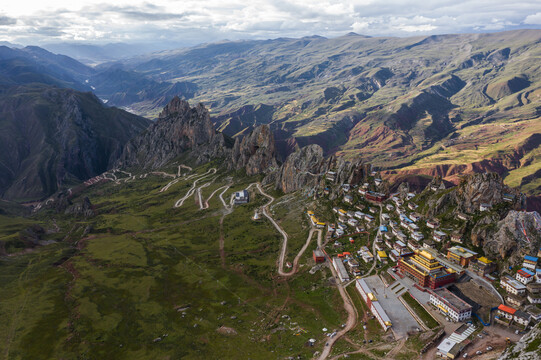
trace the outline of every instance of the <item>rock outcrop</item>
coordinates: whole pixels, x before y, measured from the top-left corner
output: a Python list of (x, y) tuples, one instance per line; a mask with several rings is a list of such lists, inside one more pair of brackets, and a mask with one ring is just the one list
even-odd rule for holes
[(541, 358), (541, 352), (538, 345), (541, 338), (541, 325), (538, 324), (529, 332), (525, 335), (517, 342), (516, 346), (511, 346), (506, 349), (504, 353), (500, 356), (498, 360), (535, 360)]
[[(277, 189), (281, 189), (285, 193), (290, 193), (305, 187), (314, 187), (319, 184), (320, 180), (327, 170), (327, 164), (323, 154), (323, 149), (317, 144), (306, 146), (288, 156), (286, 160), (282, 165), (276, 176), (275, 183)], [(265, 182), (270, 182), (267, 178)]]
[(197, 165), (207, 162), (211, 159), (229, 155), (229, 151), (226, 146), (223, 134), (216, 132), (212, 123), (207, 109), (201, 103), (192, 108), (187, 101), (182, 100), (175, 96), (159, 115), (159, 119), (143, 133), (128, 142), (117, 165), (125, 167), (137, 167), (154, 169), (162, 166), (190, 150), (190, 157), (194, 159)]
[(245, 167), (246, 172), (249, 176), (263, 173), (267, 173), (277, 169), (278, 167), (275, 157), (275, 144), (274, 137), (270, 129), (266, 124), (255, 128), (250, 134), (245, 136), (241, 139), (237, 138), (233, 147), (231, 158), (230, 167), (237, 170)]
[(511, 207), (516, 210), (526, 209), (525, 198), (518, 190), (507, 187), (503, 182), (501, 176), (495, 173), (482, 173), (465, 175), (458, 186), (440, 196), (429, 199), (428, 204), (428, 215), (433, 216), (441, 215), (453, 207), (455, 212), (470, 213), (474, 213), (479, 210), (481, 204), (487, 204), (494, 206), (503, 202), (505, 197), (511, 198)]
[(339, 184), (347, 183), (350, 184), (357, 184), (363, 180), (368, 172), (368, 165), (364, 164), (360, 158), (353, 161), (349, 161), (333, 156), (326, 158), (323, 155), (323, 150), (319, 145), (313, 144), (304, 147), (289, 155), (277, 173), (270, 174), (265, 178), (264, 182), (269, 183), (274, 181), (276, 188), (281, 190), (285, 193), (293, 192), (303, 188), (313, 188), (322, 183), (325, 174), (329, 171), (335, 172), (335, 182)]
[(0, 175), (0, 197), (10, 200), (20, 200), (41, 199), (54, 193), (66, 186), (99, 175), (108, 169), (116, 161), (124, 146), (130, 139), (145, 130), (150, 121), (116, 108), (107, 107), (91, 93), (83, 93), (72, 90), (47, 87), (18, 87), (0, 95)]
[(66, 209), (64, 213), (70, 215), (78, 217), (82, 217), (86, 218), (93, 217), (95, 214), (93, 207), (88, 197), (84, 197), (82, 201), (77, 203), (73, 204)]
[(511, 210), (504, 219), (498, 222), (493, 228), (495, 231), (484, 239), (483, 248), (486, 254), (499, 256), (503, 259), (508, 258), (512, 264), (518, 263), (524, 255), (536, 253), (541, 243), (541, 219), (537, 212), (524, 212)]

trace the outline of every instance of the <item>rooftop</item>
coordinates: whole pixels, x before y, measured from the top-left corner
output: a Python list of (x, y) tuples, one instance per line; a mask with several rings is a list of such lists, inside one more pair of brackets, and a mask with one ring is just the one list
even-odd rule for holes
[(477, 259), (479, 263), (480, 262), (486, 264), (492, 263), (492, 261), (485, 257), (481, 257)]
[(533, 256), (526, 255), (525, 257), (524, 255), (524, 260), (530, 261), (533, 262), (537, 262), (538, 260), (538, 258)]
[(508, 306), (501, 304), (498, 306), (498, 310), (500, 310), (504, 312), (508, 313), (512, 315), (515, 314), (515, 313), (517, 310)]
[(465, 258), (469, 258), (473, 257), (477, 255), (477, 253), (473, 251), (463, 247), (459, 246), (455, 246), (447, 250), (450, 252), (460, 257)]
[(431, 291), (434, 293), (440, 298), (442, 299), (459, 312), (466, 311), (472, 308), (471, 306), (454, 294), (445, 288), (441, 288)]
[(523, 268), (519, 270), (518, 269), (517, 273), (524, 277), (528, 278), (535, 275), (532, 271), (531, 271), (527, 269)]

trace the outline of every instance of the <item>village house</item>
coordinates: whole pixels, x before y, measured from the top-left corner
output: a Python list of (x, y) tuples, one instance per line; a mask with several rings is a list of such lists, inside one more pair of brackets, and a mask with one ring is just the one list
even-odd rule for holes
[(359, 188), (358, 191), (359, 194), (363, 196), (365, 196), (367, 192), (368, 191), (364, 188)]
[(355, 212), (351, 211), (347, 211), (347, 216), (348, 218), (352, 218), (355, 217)]
[(501, 324), (508, 326), (509, 326), (512, 320), (513, 320), (513, 316), (516, 312), (517, 310), (508, 306), (501, 304), (500, 304), (497, 309), (495, 320)]
[(387, 210), (390, 211), (394, 210), (394, 206), (391, 204), (387, 204), (386, 207)]
[(343, 199), (343, 201), (349, 204), (352, 204), (353, 202), (353, 197), (350, 195), (345, 195)]
[(377, 186), (381, 185), (382, 181), (383, 180), (379, 178), (375, 178), (374, 181), (375, 185)]
[(505, 289), (507, 293), (520, 296), (520, 295), (524, 295), (526, 292), (526, 286), (520, 282), (514, 279), (509, 276), (506, 275), (501, 278), (500, 283), (501, 287)]
[(406, 197), (408, 201), (415, 197), (417, 195), (414, 193), (410, 192), (408, 193), (407, 193)]
[(520, 325), (525, 328), (528, 326), (531, 320), (531, 317), (526, 313), (520, 310), (517, 310), (513, 316), (513, 318), (514, 322)]
[(509, 202), (514, 202), (515, 198), (515, 195), (511, 194), (505, 193), (502, 197), (504, 201)]
[(405, 245), (402, 241), (398, 240), (400, 241), (396, 241), (393, 246), (394, 249), (400, 252), (401, 250), (406, 248), (406, 243)]
[(432, 228), (430, 229), (435, 229), (439, 227), (439, 221), (435, 220), (436, 219), (431, 219), (426, 222), (427, 227)]
[(375, 247), (377, 251), (382, 251), (386, 248), (385, 247), (384, 243), (379, 242), (375, 244)]
[(531, 320), (538, 321), (540, 321), (541, 319), (541, 309), (537, 307), (533, 306), (531, 307), (530, 307), (525, 311), (531, 316)]
[(421, 215), (415, 212), (409, 215), (409, 218), (414, 222), (416, 222), (420, 220), (421, 219)]
[(353, 227), (357, 225), (358, 224), (358, 220), (354, 218), (350, 218), (347, 223), (349, 224), (347, 225), (353, 226)]
[(423, 242), (423, 248), (430, 249), (436, 248), (435, 247), (435, 242), (430, 239), (425, 239)]
[(433, 239), (434, 241), (441, 242), (445, 240), (447, 236), (448, 235), (444, 232), (437, 230), (435, 230), (433, 234)]
[(390, 238), (388, 240), (386, 237), (385, 244), (388, 248), (393, 248), (394, 246), (394, 244)]
[(334, 183), (336, 179), (336, 172), (328, 170), (326, 174), (326, 180), (330, 181), (330, 182)]
[(380, 250), (380, 251), (377, 252), (377, 259), (381, 262), (385, 264), (386, 262), (387, 264), (388, 257), (385, 251)]
[(385, 194), (374, 192), (368, 191), (365, 195), (365, 199), (370, 201), (377, 202), (379, 203), (384, 201), (386, 197)]
[(460, 212), (456, 215), (457, 219), (465, 221), (469, 221), (470, 220), (470, 216), (467, 215), (463, 213)]
[(397, 239), (403, 242), (406, 241), (407, 237), (406, 236), (403, 232), (399, 231), (394, 235), (398, 238)]
[(541, 294), (536, 294), (528, 293), (527, 298), (528, 302), (532, 304), (540, 304), (541, 302)]
[(482, 212), (491, 210), (492, 206), (491, 204), (483, 203), (481, 203), (479, 209)]
[(451, 234), (451, 241), (457, 243), (462, 243), (462, 234), (456, 232)]
[(419, 230), (419, 226), (414, 223), (410, 223), (408, 226), (408, 229), (411, 231), (417, 231)]
[(365, 214), (359, 211), (357, 211), (354, 213), (354, 217), (360, 220), (363, 219)]
[(332, 211), (338, 214), (340, 209), (339, 207), (333, 207)]
[(241, 191), (235, 192), (234, 199), (234, 203), (237, 204), (245, 204), (249, 202), (249, 194), (247, 190), (243, 190)]
[(313, 258), (316, 263), (320, 263), (325, 262), (325, 256), (322, 250), (318, 248), (313, 251)]
[(389, 221), (390, 219), (390, 215), (386, 213), (382, 213), (382, 217), (381, 215), (383, 221)]
[(413, 211), (417, 209), (418, 207), (418, 205), (412, 202), (408, 203), (408, 208)]
[(347, 193), (348, 192), (349, 192), (351, 188), (350, 184), (345, 183), (344, 185), (343, 183), (341, 187), (343, 191)]
[(413, 239), (409, 239), (407, 243), (407, 247), (414, 251), (420, 248), (420, 247), (419, 243), (415, 240)]
[(423, 240), (424, 239), (424, 235), (420, 232), (416, 231), (411, 234), (411, 235), (414, 240), (419, 241)]
[(517, 280), (526, 285), (534, 280), (534, 276), (535, 274), (531, 271), (527, 269), (523, 268), (522, 268), (517, 271), (516, 278)]
[(399, 252), (393, 249), (393, 250), (390, 251), (389, 257), (393, 262), (397, 262), (400, 257), (400, 256)]
[(535, 270), (537, 266), (538, 258), (533, 256), (530, 256), (526, 255), (525, 257), (524, 255), (523, 265), (522, 263), (523, 268), (526, 268), (530, 270), (535, 271)]
[(507, 294), (506, 298), (506, 302), (511, 305), (518, 307), (519, 307), (525, 304), (526, 300), (523, 296), (519, 296), (511, 294)]
[(365, 221), (369, 222), (370, 223), (374, 221), (375, 219), (374, 217), (368, 214), (365, 214), (365, 218), (364, 216)]

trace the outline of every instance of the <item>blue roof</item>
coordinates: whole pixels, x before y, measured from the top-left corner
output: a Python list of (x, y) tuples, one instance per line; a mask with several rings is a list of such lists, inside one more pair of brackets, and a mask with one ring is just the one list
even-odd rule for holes
[(525, 257), (524, 255), (524, 260), (532, 261), (533, 262), (537, 262), (538, 260), (538, 258), (536, 257), (526, 255)]
[(388, 230), (387, 227), (382, 225), (381, 227), (380, 225), (380, 231), (385, 232), (389, 231)]
[(531, 271), (527, 269), (523, 268), (522, 268), (521, 270), (530, 275), (532, 276), (536, 275)]

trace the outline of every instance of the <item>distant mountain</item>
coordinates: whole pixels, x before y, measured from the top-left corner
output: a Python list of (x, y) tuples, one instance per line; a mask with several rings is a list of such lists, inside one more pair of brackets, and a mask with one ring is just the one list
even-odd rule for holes
[(133, 111), (143, 113), (150, 117), (156, 117), (157, 114), (151, 114), (153, 110), (159, 109), (166, 105), (173, 97), (179, 96), (185, 99), (191, 99), (197, 90), (197, 85), (188, 81), (169, 83), (171, 82), (159, 82), (151, 79), (135, 71), (128, 71), (116, 66), (112, 66), (91, 76), (88, 83), (99, 97), (106, 100), (109, 105), (129, 107)]
[[(360, 156), (379, 168), (388, 170), (387, 175), (439, 175), (455, 183), (462, 172), (495, 171), (505, 177), (506, 183), (533, 194), (541, 192), (541, 180), (535, 174), (540, 170), (541, 154), (539, 136), (541, 132), (541, 64), (537, 60), (541, 55), (541, 30), (520, 30), (500, 33), (421, 36), (406, 38), (372, 38), (351, 34), (335, 38), (309, 37), (298, 39), (284, 38), (260, 41), (227, 41), (149, 55), (123, 61), (124, 68), (159, 81), (188, 81), (198, 86), (193, 99), (208, 105), (219, 129), (230, 136), (241, 136), (260, 124), (269, 124), (274, 133), (282, 160), (297, 147), (315, 143), (321, 146), (326, 154), (335, 153), (346, 158)], [(143, 113), (151, 113), (152, 105), (139, 106)]]
[(106, 171), (119, 156), (124, 145), (128, 140), (141, 132), (149, 125), (150, 121), (115, 108), (107, 108), (92, 93), (83, 93), (68, 89), (63, 89), (42, 85), (6, 87), (0, 95), (0, 170), (0, 198), (14, 200), (33, 200), (42, 198), (51, 194), (63, 187), (82, 181)]
[(181, 46), (177, 41), (174, 46), (172, 42), (164, 43), (137, 43), (133, 44), (123, 43), (112, 43), (99, 45), (95, 44), (75, 43), (63, 42), (61, 43), (53, 43), (41, 45), (42, 47), (52, 52), (57, 53), (64, 54), (87, 64), (96, 64), (124, 59), (136, 56)]

